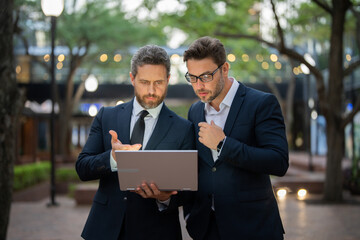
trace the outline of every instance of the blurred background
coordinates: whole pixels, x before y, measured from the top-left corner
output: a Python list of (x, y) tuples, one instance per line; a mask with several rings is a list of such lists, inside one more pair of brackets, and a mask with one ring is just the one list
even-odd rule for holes
[[(100, 107), (114, 105), (120, 102), (129, 100), (133, 95), (133, 90), (129, 79), (130, 59), (139, 47), (148, 44), (156, 44), (165, 48), (171, 57), (172, 69), (167, 103), (186, 118), (187, 107), (197, 99), (184, 77), (186, 69), (182, 56), (188, 45), (198, 37), (209, 35), (221, 39), (227, 49), (228, 61), (231, 65), (230, 75), (249, 86), (275, 94), (281, 103), (287, 127), (287, 134), (291, 150), (309, 151), (314, 154), (325, 155), (327, 151), (326, 136), (326, 122), (320, 110), (316, 80), (306, 65), (293, 59), (277, 49), (283, 40), (289, 48), (303, 57), (323, 75), (324, 84), (327, 84), (331, 27), (331, 19), (315, 4), (311, 4), (307, 1), (276, 1), (276, 10), (283, 33), (281, 41), (270, 1), (145, 1), (139, 0), (109, 1), (65, 0), (63, 11), (56, 21), (55, 53), (55, 73), (56, 91), (54, 96), (56, 121), (55, 134), (56, 141), (55, 150), (58, 161), (72, 161), (85, 142), (92, 119), (96, 114)], [(26, 90), (24, 107), (19, 129), (18, 154), (17, 162), (22, 163), (48, 159), (50, 146), (48, 117), (51, 110), (51, 18), (46, 16), (41, 9), (40, 1), (20, 1), (15, 1), (14, 12), (15, 23), (14, 48), (18, 87)], [(337, 64), (347, 66), (358, 59), (358, 49), (356, 43), (356, 19), (349, 13), (347, 27), (344, 33), (344, 50), (343, 63)], [(353, 108), (354, 99), (359, 88), (359, 71), (355, 71), (344, 79), (343, 96), (343, 113)], [(347, 130), (345, 156), (352, 156), (351, 131)]]
[[(290, 153), (291, 166), (289, 176), (310, 173), (321, 173), (320, 186), (316, 191), (329, 201), (337, 202), (343, 200), (343, 190), (350, 190), (352, 194), (360, 194), (359, 162), (360, 158), (360, 69), (360, 0), (329, 1), (325, 0), (197, 0), (64, 0), (50, 1), (50, 14), (45, 12), (46, 0), (15, 0), (12, 7), (14, 71), (16, 75), (16, 88), (22, 93), (18, 99), (20, 107), (17, 121), (13, 123), (16, 132), (14, 154), (15, 173), (14, 184), (15, 193), (51, 178), (51, 185), (60, 182), (78, 181), (73, 165), (87, 138), (92, 120), (102, 106), (112, 106), (130, 100), (134, 93), (129, 77), (131, 58), (138, 48), (147, 44), (155, 44), (165, 48), (171, 58), (172, 69), (169, 90), (165, 101), (170, 108), (185, 118), (190, 105), (198, 99), (185, 79), (186, 67), (183, 61), (183, 53), (194, 40), (202, 36), (218, 37), (224, 44), (227, 51), (227, 60), (231, 66), (229, 75), (248, 86), (274, 94), (280, 102), (285, 120)], [(274, 186), (289, 190), (290, 182), (276, 185), (274, 180)], [(39, 168), (41, 164), (45, 170), (22, 170), (26, 168)]]

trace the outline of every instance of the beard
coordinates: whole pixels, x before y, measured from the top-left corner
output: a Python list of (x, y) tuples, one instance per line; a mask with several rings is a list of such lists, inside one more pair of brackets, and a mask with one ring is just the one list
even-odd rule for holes
[[(196, 93), (199, 98), (200, 98), (201, 102), (205, 103), (209, 103), (213, 101), (213, 100), (217, 98), (223, 89), (225, 84), (225, 82), (222, 75), (221, 74), (219, 82), (217, 83), (214, 91), (206, 90), (207, 89), (202, 89), (196, 90)], [(206, 100), (206, 98), (199, 95), (199, 93), (208, 93), (210, 94)]]
[[(138, 102), (144, 109), (150, 109), (155, 108), (160, 105), (163, 101), (166, 95), (166, 91), (162, 96), (154, 95), (156, 94), (151, 94), (140, 96), (140, 95), (135, 89), (135, 95)], [(145, 98), (150, 97), (154, 98), (155, 99), (150, 101)]]

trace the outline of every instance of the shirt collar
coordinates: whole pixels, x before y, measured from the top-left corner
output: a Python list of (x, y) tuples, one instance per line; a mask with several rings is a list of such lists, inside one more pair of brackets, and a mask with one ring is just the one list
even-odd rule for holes
[(144, 109), (138, 102), (136, 98), (137, 97), (134, 97), (133, 106), (133, 114), (136, 116), (138, 116), (142, 110), (147, 110), (151, 116), (152, 117), (155, 119), (159, 116), (161, 110), (164, 103), (162, 101), (157, 107), (148, 109)]
[[(220, 112), (226, 107), (231, 107), (232, 102), (235, 96), (239, 86), (239, 84), (233, 77), (228, 78), (232, 80), (232, 84), (231, 87), (223, 100), (220, 104), (220, 108), (219, 112)], [(205, 103), (205, 107), (204, 108), (206, 112), (210, 114), (214, 114), (218, 112), (208, 103)]]

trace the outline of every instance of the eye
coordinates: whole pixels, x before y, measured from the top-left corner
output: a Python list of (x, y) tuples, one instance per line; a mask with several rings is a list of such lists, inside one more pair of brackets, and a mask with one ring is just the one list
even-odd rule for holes
[(211, 77), (211, 75), (206, 74), (201, 76), (203, 79), (210, 79)]
[(149, 84), (149, 81), (143, 80), (139, 80), (140, 84), (147, 85)]
[(162, 80), (158, 80), (160, 81), (155, 81), (155, 85), (161, 85), (165, 82)]

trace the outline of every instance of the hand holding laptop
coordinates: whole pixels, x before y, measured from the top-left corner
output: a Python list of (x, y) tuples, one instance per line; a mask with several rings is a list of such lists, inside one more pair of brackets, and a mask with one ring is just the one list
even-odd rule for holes
[(177, 191), (160, 191), (157, 187), (155, 183), (151, 183), (149, 184), (145, 182), (143, 182), (140, 187), (139, 185), (134, 192), (135, 192), (144, 198), (152, 198), (156, 199), (160, 201), (164, 201), (168, 200), (171, 196), (177, 194)]
[(136, 151), (140, 149), (142, 145), (140, 144), (128, 145), (130, 144), (122, 144), (120, 140), (119, 141), (118, 136), (117, 134), (114, 130), (110, 130), (109, 132), (112, 137), (111, 139), (112, 149), (112, 155), (115, 160), (115, 150), (125, 150)]
[[(159, 190), (155, 183), (151, 183), (149, 184), (145, 182), (143, 182), (140, 187), (139, 185), (134, 192), (135, 192), (144, 198), (152, 198), (156, 199), (160, 201), (164, 201), (168, 200), (171, 196), (177, 194), (177, 191), (163, 191)], [(136, 151), (140, 149), (142, 145), (140, 144), (128, 145), (130, 144), (122, 144), (118, 137), (117, 133), (113, 130), (110, 130), (109, 133), (112, 137), (111, 139), (112, 149), (112, 155), (114, 159), (116, 159), (115, 152), (115, 150)]]

